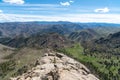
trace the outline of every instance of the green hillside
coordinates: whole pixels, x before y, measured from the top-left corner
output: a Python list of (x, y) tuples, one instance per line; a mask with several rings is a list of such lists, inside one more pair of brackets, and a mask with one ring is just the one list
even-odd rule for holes
[(114, 55), (110, 57), (109, 55), (102, 53), (104, 54), (94, 53), (88, 54), (84, 53), (84, 49), (78, 44), (74, 45), (74, 46), (70, 48), (66, 48), (58, 50), (58, 51), (63, 53), (81, 62), (87, 66), (92, 72), (93, 73), (97, 76), (102, 80), (119, 80), (120, 78), (119, 73), (120, 75), (120, 58), (118, 56), (114, 56)]

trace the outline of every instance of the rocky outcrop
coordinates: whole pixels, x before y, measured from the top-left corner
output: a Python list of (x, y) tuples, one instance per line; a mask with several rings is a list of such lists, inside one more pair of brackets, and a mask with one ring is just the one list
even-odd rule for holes
[(39, 60), (39, 59), (37, 60), (35, 65), (37, 66), (33, 68), (26, 73), (25, 73), (22, 75), (15, 78), (11, 78), (10, 80), (100, 80), (92, 74), (90, 73), (89, 69), (82, 64), (76, 61), (75, 60), (68, 57), (67, 56), (60, 53), (56, 53), (55, 52), (51, 53), (45, 53), (43, 57)]

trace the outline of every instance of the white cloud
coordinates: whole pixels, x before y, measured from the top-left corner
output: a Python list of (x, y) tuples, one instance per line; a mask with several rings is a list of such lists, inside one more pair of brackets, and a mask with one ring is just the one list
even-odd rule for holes
[(20, 6), (24, 6), (25, 8), (25, 6), (30, 7), (58, 7), (60, 5), (56, 4), (26, 4), (22, 5), (18, 5)]
[(69, 20), (67, 21), (78, 22), (98, 22), (103, 23), (101, 22), (106, 23), (119, 23), (120, 25), (120, 17), (119, 19), (120, 15), (120, 14), (70, 14), (65, 17), (65, 18)]
[(46, 15), (47, 16), (43, 15), (25, 15), (11, 14), (0, 14), (1, 18), (0, 16), (0, 22), (18, 22), (33, 21), (64, 21), (79, 22), (97, 22), (112, 23), (119, 23), (120, 25), (120, 17), (119, 19), (120, 15), (120, 14), (70, 14), (58, 15), (60, 16), (56, 15), (52, 16)]
[(3, 13), (2, 9), (1, 11), (0, 9), (0, 13)]
[(72, 2), (73, 3), (75, 2), (72, 0), (69, 1), (65, 2), (61, 2), (59, 3), (63, 6), (70, 6)]
[(61, 2), (59, 3), (63, 6), (69, 6), (70, 4), (70, 2)]
[(74, 1), (72, 0), (68, 1), (71, 3), (74, 3)]
[(95, 9), (94, 12), (102, 13), (106, 13), (110, 11), (110, 9), (106, 7), (105, 8)]
[(13, 4), (24, 4), (25, 3), (24, 0), (2, 0), (3, 2)]

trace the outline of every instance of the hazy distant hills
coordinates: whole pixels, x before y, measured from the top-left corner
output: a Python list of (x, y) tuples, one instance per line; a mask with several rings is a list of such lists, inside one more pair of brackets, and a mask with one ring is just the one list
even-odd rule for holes
[[(84, 41), (88, 41), (93, 39), (97, 39), (98, 38), (103, 37), (111, 33), (114, 33), (120, 31), (120, 25), (118, 24), (114, 24), (96, 23), (77, 23), (65, 22), (59, 21), (61, 22), (20, 22), (4, 23), (0, 23), (0, 43), (13, 47), (31, 46), (47, 47), (52, 46), (50, 47), (56, 46), (60, 47), (65, 46), (66, 42), (70, 42), (65, 39), (66, 36), (71, 40), (79, 42)], [(51, 33), (56, 33), (54, 34), (49, 34)], [(64, 39), (63, 37), (64, 35)], [(65, 44), (64, 42), (65, 40)]]
[(94, 30), (100, 34), (100, 35), (105, 36), (109, 35), (111, 33), (119, 32), (120, 30), (120, 24), (104, 23), (84, 23), (86, 24), (82, 23), (83, 24), (79, 23), (85, 28), (90, 28)]
[(69, 41), (65, 38), (66, 36), (71, 40), (79, 42), (88, 41), (92, 40), (93, 39), (97, 39), (101, 37), (107, 36), (108, 34), (113, 33), (120, 31), (120, 24), (114, 24), (96, 23), (79, 23), (65, 22), (59, 21), (61, 22), (20, 22), (4, 23), (0, 23), (0, 43), (13, 47), (18, 47), (29, 46), (34, 47), (32, 46), (43, 47), (50, 47), (48, 46), (55, 47), (63, 47), (68, 42), (69, 44)]
[(0, 37), (14, 37), (19, 35), (30, 36), (32, 34), (38, 33), (38, 32), (42, 34), (43, 33), (56, 32), (60, 34), (67, 35), (71, 34), (70, 33), (82, 30), (88, 28), (95, 30), (97, 32), (102, 35), (109, 35), (107, 34), (112, 33), (120, 31), (120, 25), (118, 24), (113, 24), (97, 23), (79, 23), (65, 22), (59, 21), (61, 22), (20, 22), (4, 23), (0, 23)]
[(20, 22), (16, 22), (14, 23), (0, 23), (0, 36), (3, 37), (13, 37), (18, 35), (22, 35), (21, 34), (25, 36), (30, 36), (28, 35), (34, 34), (39, 32), (41, 33), (52, 32), (56, 32), (62, 34), (66, 34), (71, 32), (72, 31), (84, 29), (78, 24), (72, 23), (64, 23), (66, 22), (62, 23), (61, 22), (59, 23), (49, 23), (45, 22), (47, 23), (43, 22), (44, 23), (40, 22), (22, 22), (24, 23)]

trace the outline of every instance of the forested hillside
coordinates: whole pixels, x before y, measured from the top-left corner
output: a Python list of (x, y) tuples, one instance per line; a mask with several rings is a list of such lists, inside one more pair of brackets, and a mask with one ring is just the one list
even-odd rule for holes
[[(0, 79), (3, 80), (8, 80), (12, 77), (16, 77), (22, 75), (27, 72), (33, 68), (34, 68), (37, 63), (40, 67), (40, 64), (38, 64), (39, 59), (40, 59), (47, 53), (54, 51), (54, 53), (60, 52), (76, 60), (85, 65), (89, 70), (90, 68), (90, 73), (95, 75), (95, 76), (101, 80), (120, 80), (120, 33), (120, 29), (119, 24), (114, 24), (94, 23), (81, 23), (61, 22), (27, 22), (21, 23), (18, 22), (14, 23), (0, 23), (0, 27), (1, 35), (0, 41), (1, 45), (0, 50), (1, 51), (0, 56)], [(48, 55), (54, 56), (54, 54), (50, 54)], [(67, 64), (66, 61), (65, 64)]]

